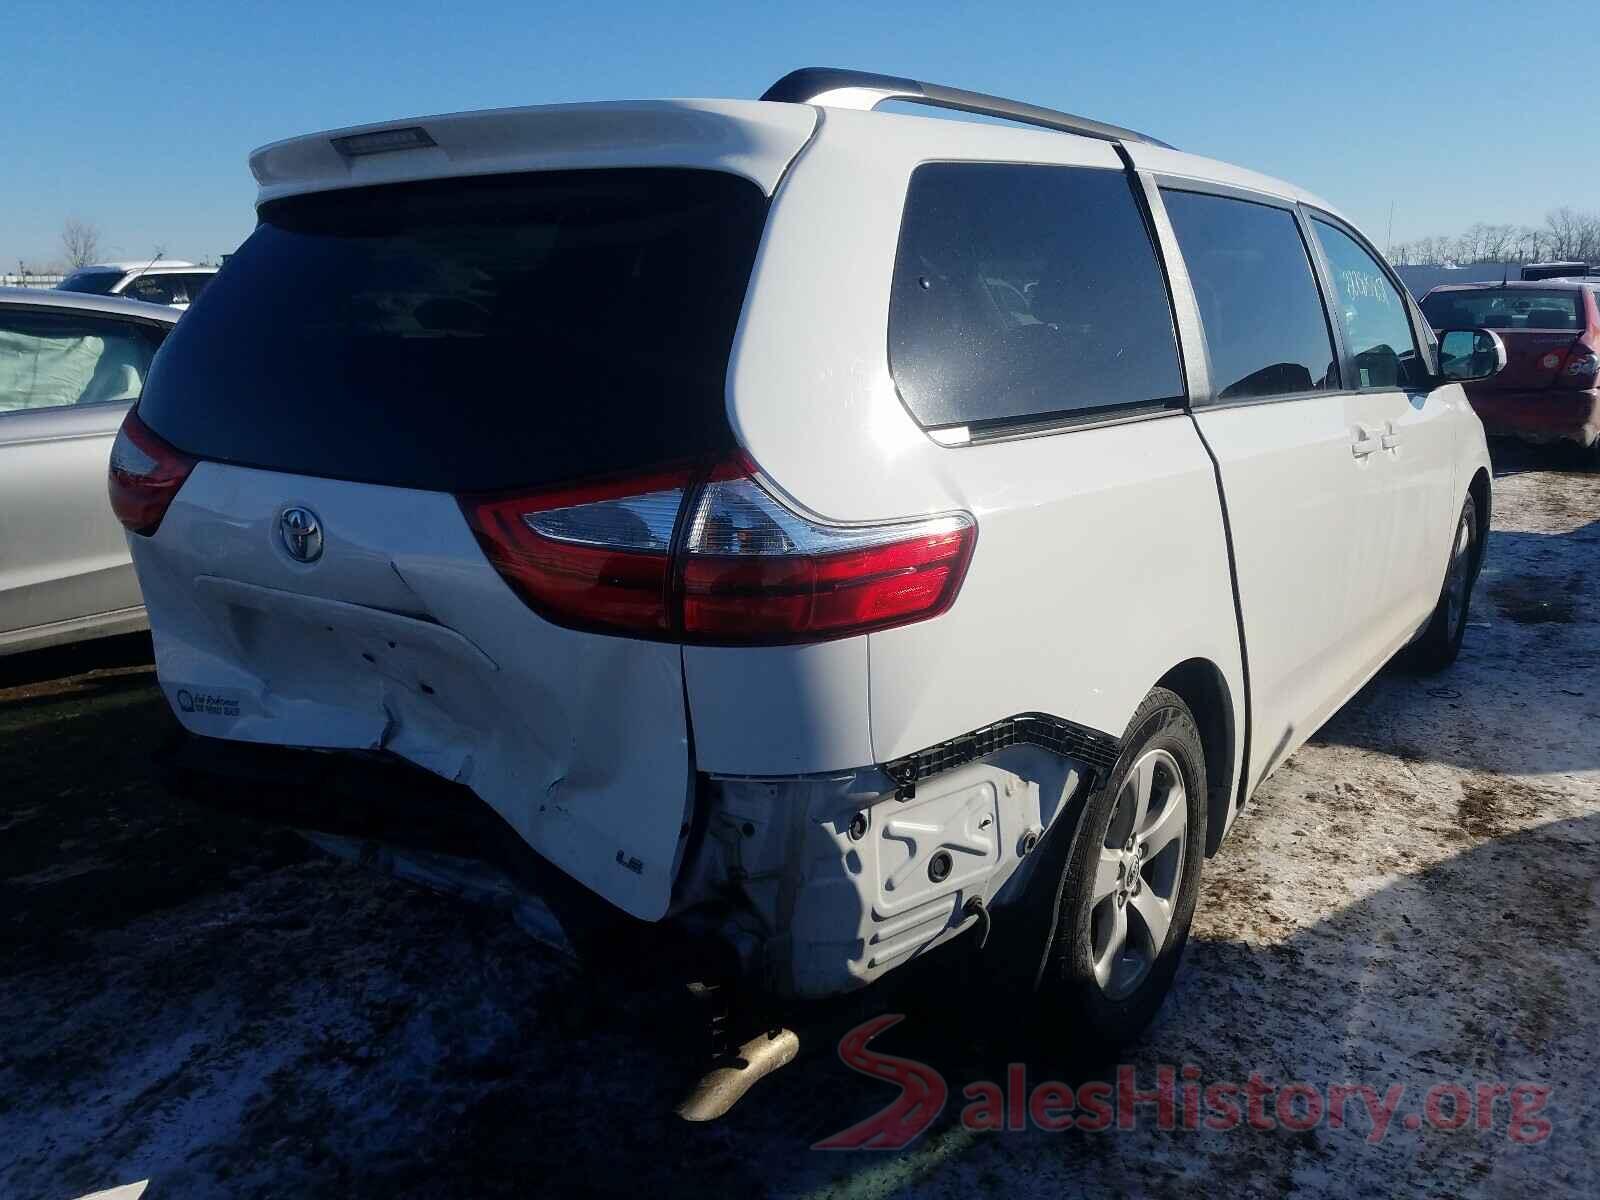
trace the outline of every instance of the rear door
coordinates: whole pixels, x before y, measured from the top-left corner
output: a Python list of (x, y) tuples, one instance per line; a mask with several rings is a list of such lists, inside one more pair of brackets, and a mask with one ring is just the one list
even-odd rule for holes
[(0, 641), (8, 634), (139, 607), (140, 595), (123, 534), (107, 503), (106, 472), (110, 444), (130, 404), (138, 398), (150, 363), (166, 331), (163, 326), (63, 308), (0, 305)]
[(1218, 465), (1235, 559), (1253, 705), (1249, 782), (1251, 786), (1303, 742), (1370, 672), (1370, 632), (1388, 535), (1380, 460), (1364, 452), (1360, 417), (1343, 385), (1339, 354), (1293, 204), (1263, 196), (1201, 191), (1190, 181), (1169, 180), (1160, 191), (1202, 327), (1210, 394), (1195, 397), (1194, 419)]
[[(279, 744), (385, 749), (471, 787), (541, 854), (626, 911), (650, 920), (667, 912), (694, 784), (680, 647), (667, 636), (614, 636), (533, 611), (490, 562), (462, 511), (486, 497), (592, 493), (723, 456), (733, 444), (724, 402), (728, 357), (766, 217), (767, 196), (753, 180), (717, 170), (653, 168), (541, 172), (400, 184), (288, 198), (263, 206), (260, 225), (176, 328), (138, 411), (155, 433), (201, 461), (152, 539), (133, 538), (156, 638), (160, 678), (181, 721), (196, 733)], [(645, 500), (614, 507), (613, 533), (647, 545), (660, 512)], [(629, 576), (629, 552), (616, 552), (605, 569), (613, 579)], [(581, 610), (587, 585), (575, 578), (562, 603)]]

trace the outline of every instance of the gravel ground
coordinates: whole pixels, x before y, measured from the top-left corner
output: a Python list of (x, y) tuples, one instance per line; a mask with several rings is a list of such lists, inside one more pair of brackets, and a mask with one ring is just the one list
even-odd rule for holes
[[(1220, 1184), (1236, 1195), (1595, 1195), (1600, 1148), (1600, 899), (1600, 478), (1498, 446), (1497, 513), (1463, 656), (1452, 670), (1426, 679), (1387, 669), (1264, 786), (1207, 873), (1192, 943), (1173, 998), (1128, 1063), (1141, 1090), (1153, 1087), (1161, 1064), (1198, 1067), (1200, 1086), (1249, 1080), (1404, 1089), (1383, 1131), (1354, 1102), (1345, 1128), (1162, 1130), (1150, 1105), (1131, 1130), (973, 1133), (959, 1121), (965, 1083), (1006, 1077), (1006, 1056), (993, 1039), (952, 1033), (944, 1018), (912, 1016), (880, 1040), (891, 1052), (935, 1064), (952, 1098), (929, 1132), (900, 1152), (820, 1153), (811, 1144), (887, 1104), (894, 1089), (846, 1070), (830, 1050), (845, 1021), (716, 1126), (686, 1126), (668, 1114), (683, 1078), (671, 1031), (649, 998), (598, 991), (501, 916), (322, 857), (290, 832), (172, 800), (153, 780), (149, 753), (171, 730), (140, 638), (0, 662), (0, 1198), (55, 1200), (148, 1178), (146, 1197), (593, 1194), (721, 1186), (746, 1195), (1174, 1195)], [(1484, 1105), (1490, 1128), (1446, 1129), (1452, 1101), (1415, 1127), (1428, 1088), (1524, 1083), (1525, 1122), (1512, 1128), (1509, 1096)], [(958, 1002), (959, 982), (935, 973), (915, 981)], [(905, 996), (888, 992), (871, 1003), (899, 1012)]]

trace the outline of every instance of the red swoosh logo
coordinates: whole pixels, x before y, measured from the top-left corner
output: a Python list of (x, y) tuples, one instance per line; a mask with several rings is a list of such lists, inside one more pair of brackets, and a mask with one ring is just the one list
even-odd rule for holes
[(900, 1150), (925, 1131), (943, 1111), (949, 1090), (941, 1074), (925, 1064), (872, 1051), (867, 1046), (874, 1037), (902, 1021), (905, 1014), (883, 1014), (859, 1025), (842, 1038), (837, 1051), (842, 1062), (854, 1071), (900, 1086), (901, 1094), (880, 1112), (813, 1145), (813, 1149), (838, 1150), (876, 1149), (881, 1150)]

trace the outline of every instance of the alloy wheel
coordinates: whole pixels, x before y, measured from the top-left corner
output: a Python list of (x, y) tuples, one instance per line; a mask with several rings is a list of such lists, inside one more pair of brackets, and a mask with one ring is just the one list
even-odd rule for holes
[(1107, 997), (1121, 1000), (1134, 992), (1147, 978), (1166, 941), (1179, 894), (1188, 832), (1188, 799), (1182, 772), (1174, 756), (1164, 749), (1150, 749), (1136, 761), (1123, 782), (1097, 860), (1091, 893), (1090, 948), (1094, 978)]

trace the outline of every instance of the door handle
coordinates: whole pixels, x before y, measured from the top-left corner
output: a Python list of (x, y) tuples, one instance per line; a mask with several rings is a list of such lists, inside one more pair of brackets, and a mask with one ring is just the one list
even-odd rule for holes
[(1354, 458), (1363, 459), (1381, 449), (1379, 438), (1366, 435), (1364, 430), (1352, 443), (1352, 451)]
[(1380, 438), (1382, 449), (1389, 451), (1395, 450), (1399, 443), (1399, 437), (1395, 432), (1393, 422), (1387, 422)]

